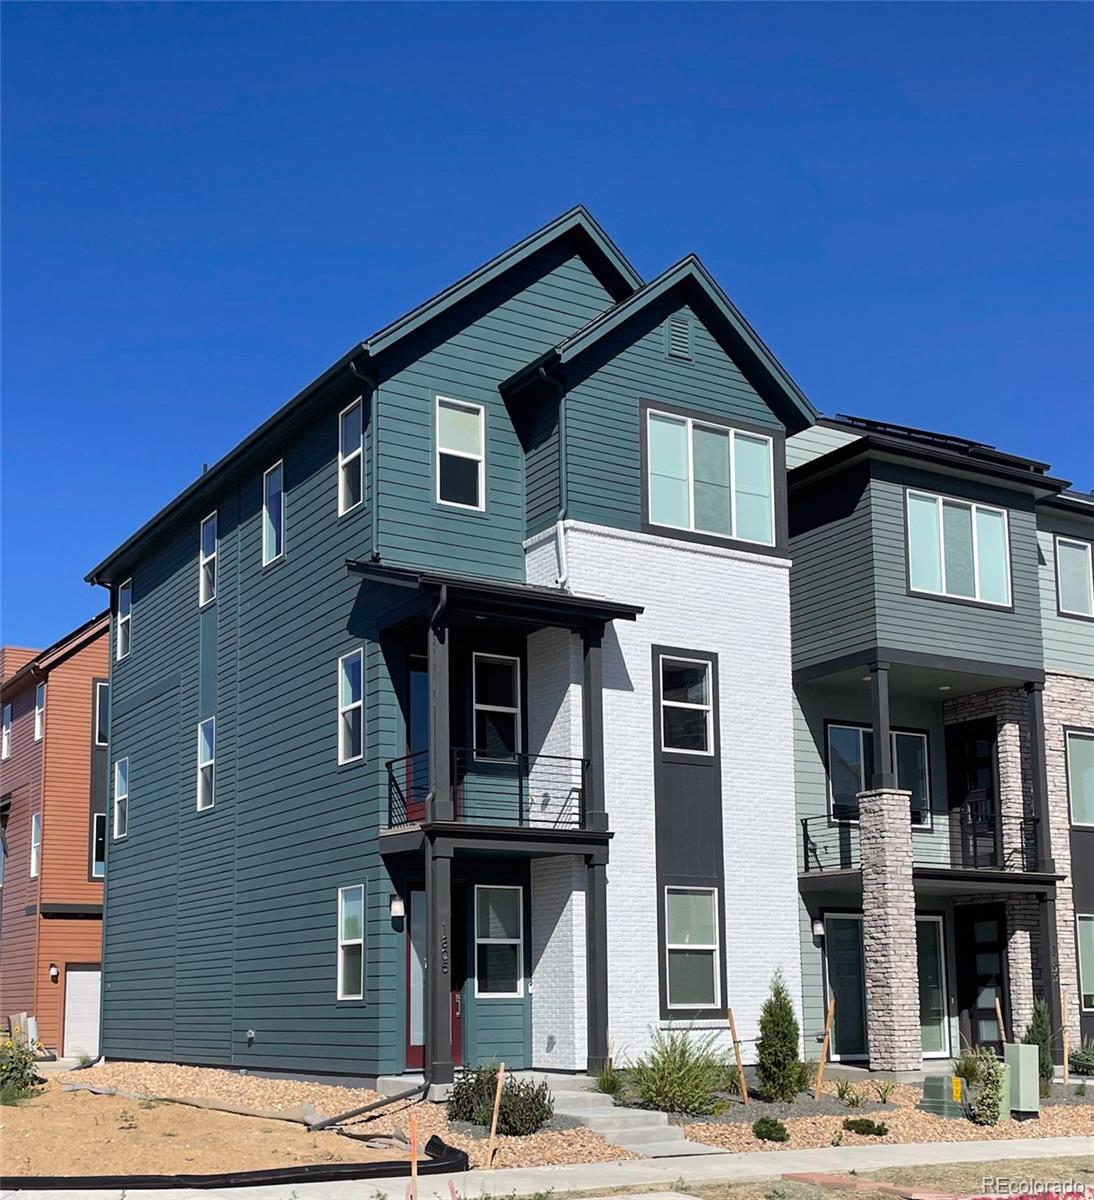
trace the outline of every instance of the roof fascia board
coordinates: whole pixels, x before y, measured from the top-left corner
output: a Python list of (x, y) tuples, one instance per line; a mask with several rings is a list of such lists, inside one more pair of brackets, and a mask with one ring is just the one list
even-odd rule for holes
[(110, 613), (107, 609), (38, 654), (26, 663), (0, 686), (0, 690), (5, 696), (18, 689), (31, 679), (39, 680), (41, 676), (71, 656), (106, 631), (109, 625)]

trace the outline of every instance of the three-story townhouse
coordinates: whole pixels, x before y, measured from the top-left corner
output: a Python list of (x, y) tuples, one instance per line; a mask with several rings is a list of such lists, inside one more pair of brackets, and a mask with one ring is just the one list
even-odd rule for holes
[(379, 1077), (421, 1069), (442, 1090), (457, 1064), (502, 1059), (510, 1066), (596, 1071), (614, 1045), (639, 1053), (656, 1027), (683, 1020), (722, 1031), (731, 1004), (747, 1045), (775, 970), (799, 990), (785, 438), (813, 424), (815, 411), (697, 259), (688, 258), (646, 285), (590, 216), (576, 208), (350, 351), (91, 572), (112, 594), (111, 802), (102, 1045), (108, 1056)]

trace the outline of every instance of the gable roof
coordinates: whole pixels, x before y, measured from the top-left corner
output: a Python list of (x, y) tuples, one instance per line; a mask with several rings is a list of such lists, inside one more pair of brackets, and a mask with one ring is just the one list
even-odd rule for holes
[(105, 635), (109, 629), (110, 611), (106, 610), (93, 617), (76, 629), (66, 634), (44, 650), (30, 652), (31, 656), (9, 677), (3, 681), (0, 689), (5, 697), (31, 679), (37, 680), (53, 667), (98, 637)]
[(537, 375), (540, 369), (571, 362), (631, 318), (674, 289), (682, 287), (697, 288), (731, 342), (742, 361), (737, 363), (755, 385), (757, 377), (782, 396), (800, 416), (802, 426), (814, 424), (819, 413), (742, 314), (723, 291), (696, 255), (689, 255), (635, 292), (589, 322), (538, 359), (514, 374), (502, 386), (502, 390), (516, 390)]

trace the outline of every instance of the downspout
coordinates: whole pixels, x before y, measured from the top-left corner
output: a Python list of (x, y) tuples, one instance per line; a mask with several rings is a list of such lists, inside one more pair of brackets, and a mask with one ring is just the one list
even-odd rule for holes
[(380, 562), (378, 511), (379, 507), (377, 487), (378, 467), (378, 377), (374, 368), (369, 374), (359, 370), (354, 360), (350, 360), (348, 365), (351, 374), (363, 383), (368, 390), (369, 402), (369, 444), (368, 467), (369, 491), (369, 561)]
[(563, 524), (567, 516), (568, 502), (568, 485), (566, 439), (565, 385), (559, 377), (553, 374), (545, 367), (540, 367), (538, 372), (541, 380), (556, 391), (558, 403), (560, 508), (556, 520), (557, 555), (559, 567), (559, 574), (556, 580), (556, 585), (563, 590), (568, 590), (569, 573), (567, 552)]

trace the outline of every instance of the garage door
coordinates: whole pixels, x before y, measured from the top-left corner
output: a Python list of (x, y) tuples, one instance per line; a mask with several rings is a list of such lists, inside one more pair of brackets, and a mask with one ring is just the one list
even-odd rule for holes
[(99, 966), (87, 967), (66, 967), (64, 1042), (63, 1054), (67, 1057), (98, 1056), (99, 1048), (100, 994), (101, 971)]

